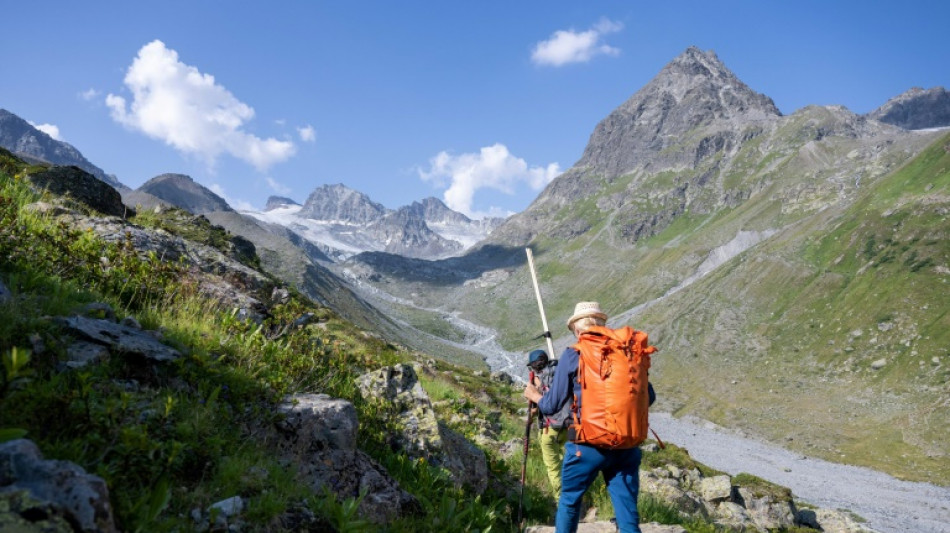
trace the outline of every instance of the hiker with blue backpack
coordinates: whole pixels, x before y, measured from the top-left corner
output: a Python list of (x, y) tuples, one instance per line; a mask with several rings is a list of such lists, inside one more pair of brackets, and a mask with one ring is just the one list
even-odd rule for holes
[[(561, 490), (561, 471), (565, 445), (567, 441), (567, 432), (572, 418), (571, 403), (567, 401), (558, 412), (548, 415), (537, 412), (540, 436), (538, 441), (541, 451), (542, 458), (555, 499), (559, 499)], [(540, 349), (530, 352), (528, 365), (533, 371), (535, 387), (543, 394), (549, 390), (558, 364), (558, 360), (549, 358), (545, 351)]]
[(578, 527), (582, 497), (598, 474), (602, 475), (613, 504), (618, 530), (623, 533), (640, 533), (637, 505), (641, 452), (638, 445), (646, 439), (648, 428), (648, 407), (656, 399), (648, 375), (650, 356), (656, 349), (647, 344), (647, 334), (628, 327), (612, 329), (606, 327), (607, 316), (596, 302), (579, 302), (567, 323), (578, 342), (565, 349), (558, 361), (548, 390), (543, 392), (533, 383), (526, 384), (524, 397), (537, 405), (542, 416), (554, 416), (567, 405), (572, 405), (572, 419), (569, 423), (561, 471), (561, 488), (555, 524), (557, 533), (574, 533)]

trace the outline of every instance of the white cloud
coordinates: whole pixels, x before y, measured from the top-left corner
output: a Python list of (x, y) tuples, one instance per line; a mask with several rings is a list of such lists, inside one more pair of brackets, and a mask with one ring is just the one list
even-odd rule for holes
[(79, 93), (79, 98), (86, 101), (91, 101), (97, 99), (100, 93), (99, 91), (93, 88), (88, 89)]
[(277, 193), (281, 195), (286, 195), (290, 194), (291, 190), (290, 188), (278, 182), (271, 177), (265, 177), (267, 183), (272, 190)]
[(52, 124), (45, 123), (43, 124), (36, 124), (31, 121), (28, 121), (34, 128), (45, 133), (55, 140), (61, 141), (60, 132), (58, 127)]
[(623, 27), (622, 23), (614, 22), (604, 18), (587, 31), (577, 32), (572, 29), (555, 31), (549, 39), (537, 43), (532, 53), (532, 61), (539, 65), (561, 66), (565, 64), (590, 61), (596, 55), (619, 55), (619, 49), (603, 43), (602, 39), (604, 35), (620, 31)]
[(155, 40), (142, 47), (127, 71), (124, 82), (132, 94), (132, 102), (127, 105), (126, 98), (109, 93), (105, 99), (113, 119), (128, 127), (160, 140), (184, 153), (201, 157), (212, 168), (220, 155), (226, 153), (250, 164), (262, 172), (274, 164), (285, 160), (294, 155), (296, 149), (294, 143), (271, 138), (263, 139), (244, 131), (244, 125), (254, 117), (254, 110), (216, 82), (212, 75), (202, 73), (196, 68), (179, 61), (177, 52), (167, 48), (162, 41)]
[(299, 134), (302, 141), (309, 142), (315, 142), (316, 137), (315, 129), (310, 125), (303, 127), (298, 127), (297, 130)]
[(480, 189), (489, 188), (513, 195), (516, 185), (523, 183), (535, 190), (540, 190), (561, 173), (558, 163), (552, 163), (544, 167), (529, 167), (525, 161), (511, 154), (505, 145), (497, 143), (491, 146), (481, 148), (479, 152), (453, 155), (443, 151), (430, 159), (428, 169), (419, 169), (421, 179), (441, 185), (450, 184), (444, 194), (444, 201), (448, 207), (475, 218), (488, 214), (498, 214), (497, 210), (481, 213), (473, 212), (472, 204), (475, 193)]

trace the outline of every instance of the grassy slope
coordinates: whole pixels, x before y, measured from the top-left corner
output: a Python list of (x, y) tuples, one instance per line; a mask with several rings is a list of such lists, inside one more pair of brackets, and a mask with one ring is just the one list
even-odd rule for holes
[[(694, 271), (713, 248), (729, 241), (739, 231), (782, 229), (769, 240), (636, 317), (637, 324), (649, 330), (664, 349), (656, 378), (673, 392), (669, 409), (697, 412), (725, 424), (757, 428), (770, 437), (824, 458), (873, 466), (902, 477), (946, 483), (948, 470), (947, 367), (946, 237), (946, 136), (911, 162), (898, 166), (914, 150), (910, 144), (889, 150), (886, 143), (870, 146), (848, 137), (826, 137), (818, 144), (806, 130), (833, 127), (833, 116), (819, 108), (795, 117), (767, 137), (747, 143), (718, 177), (721, 188), (752, 191), (748, 200), (714, 212), (683, 212), (663, 231), (630, 247), (617, 238), (616, 220), (596, 216), (597, 203), (636, 180), (638, 191), (658, 188), (670, 175), (622, 177), (606, 185), (606, 192), (579, 201), (553, 217), (577, 216), (589, 221), (590, 230), (569, 241), (540, 237), (532, 243), (548, 320), (556, 336), (566, 333), (562, 325), (578, 299), (600, 300), (611, 315), (660, 297)], [(461, 290), (442, 301), (456, 301), (474, 320), (497, 328), (509, 349), (532, 349), (531, 337), (539, 330), (536, 304), (527, 267), (509, 269), (509, 279), (485, 290)], [(872, 371), (870, 364), (884, 357), (885, 368)], [(899, 442), (899, 454), (889, 448)], [(437, 290), (429, 297), (444, 298)]]
[[(759, 247), (739, 257), (697, 284), (645, 312), (639, 319), (667, 348), (657, 360), (657, 380), (676, 397), (675, 410), (700, 414), (722, 423), (754, 428), (797, 449), (831, 459), (878, 468), (906, 478), (944, 483), (950, 478), (950, 417), (946, 416), (950, 353), (950, 327), (948, 291), (950, 184), (950, 159), (946, 147), (950, 138), (946, 136), (901, 169), (876, 183), (843, 213), (831, 210), (791, 226)], [(886, 363), (877, 371), (870, 366), (881, 359)]]
[[(27, 170), (7, 153), (0, 153), (0, 275), (13, 293), (13, 301), (0, 305), (0, 353), (5, 363), (0, 378), (0, 433), (4, 439), (23, 434), (36, 441), (47, 458), (70, 460), (107, 480), (118, 527), (130, 531), (192, 530), (191, 511), (239, 493), (249, 505), (243, 516), (249, 531), (280, 531), (279, 516), (298, 505), (309, 507), (330, 526), (355, 528), (361, 523), (351, 504), (312, 494), (294, 479), (294, 470), (279, 462), (257, 428), (268, 423), (274, 402), (289, 392), (323, 392), (355, 402), (361, 423), (358, 443), (424, 504), (422, 514), (395, 521), (390, 531), (416, 531), (440, 520), (453, 519), (454, 530), (505, 524), (510, 514), (499, 514), (511, 504), (495, 489), (481, 496), (452, 487), (443, 473), (423, 462), (413, 462), (389, 449), (387, 434), (395, 429), (383, 407), (362, 402), (353, 383), (359, 373), (413, 358), (410, 354), (335, 317), (333, 313), (295, 294), (289, 303), (272, 307), (273, 316), (261, 327), (236, 320), (233, 314), (194, 292), (185, 269), (143, 258), (127, 247), (106, 244), (90, 232), (79, 232), (22, 208), (38, 199), (17, 176)], [(186, 354), (178, 363), (146, 372), (120, 358), (73, 373), (55, 370), (66, 348), (55, 325), (42, 316), (72, 313), (92, 301), (107, 302), (122, 316), (135, 316), (147, 329), (163, 328), (166, 339)], [(272, 341), (266, 333), (309, 311), (326, 322)], [(496, 407), (509, 416), (517, 406), (507, 400), (513, 392), (482, 380)], [(44, 351), (29, 356), (34, 334), (47, 346)], [(500, 479), (512, 480), (501, 463), (492, 462)], [(453, 501), (452, 516), (444, 516), (444, 501)], [(440, 364), (440, 371), (459, 372), (458, 368)], [(28, 363), (13, 370), (12, 361), (25, 359)], [(99, 257), (109, 257), (108, 269)], [(255, 467), (261, 475), (247, 475)]]

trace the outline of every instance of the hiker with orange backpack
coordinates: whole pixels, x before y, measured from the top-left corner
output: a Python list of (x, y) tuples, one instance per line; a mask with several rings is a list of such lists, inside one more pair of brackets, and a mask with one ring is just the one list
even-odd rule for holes
[(647, 334), (628, 327), (616, 329), (605, 328), (607, 317), (597, 302), (579, 302), (567, 324), (578, 341), (562, 353), (549, 390), (543, 394), (531, 382), (525, 387), (524, 397), (537, 404), (541, 413), (547, 415), (557, 413), (567, 402), (572, 405), (573, 423), (569, 428), (561, 474), (561, 490), (555, 522), (557, 533), (574, 533), (578, 526), (582, 497), (598, 474), (602, 474), (613, 504), (618, 528), (621, 533), (640, 533), (637, 505), (641, 452), (638, 446), (646, 438), (648, 429), (648, 409), (656, 397), (648, 380), (650, 356), (656, 349), (647, 345)]

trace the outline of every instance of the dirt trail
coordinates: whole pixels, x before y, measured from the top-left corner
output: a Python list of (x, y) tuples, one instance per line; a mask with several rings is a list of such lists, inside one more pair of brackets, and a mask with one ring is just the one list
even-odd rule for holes
[(665, 413), (650, 413), (651, 426), (664, 441), (686, 448), (695, 460), (733, 475), (746, 472), (791, 489), (795, 497), (822, 508), (850, 510), (868, 520), (867, 526), (883, 533), (950, 533), (950, 487), (941, 487), (931, 484), (902, 481), (880, 472), (865, 468), (834, 463), (801, 455), (698, 419), (676, 419)]

